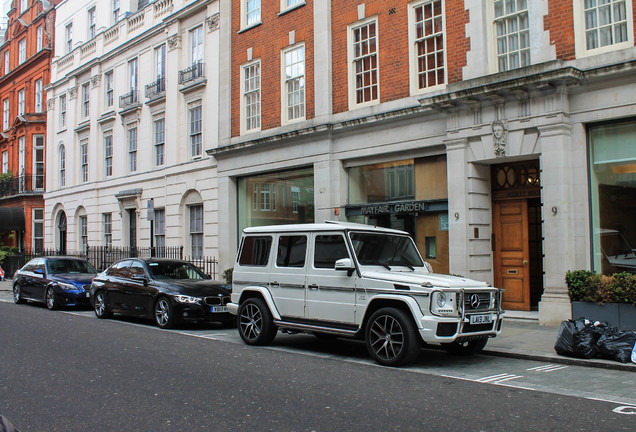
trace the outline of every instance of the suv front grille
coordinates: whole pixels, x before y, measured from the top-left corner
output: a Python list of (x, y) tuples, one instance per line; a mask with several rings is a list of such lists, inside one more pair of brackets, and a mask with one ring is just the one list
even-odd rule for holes
[(209, 296), (211, 297), (206, 297), (204, 300), (206, 304), (210, 306), (221, 305), (225, 305), (230, 302), (230, 297), (228, 296)]
[(464, 308), (465, 312), (469, 312), (487, 310), (491, 308), (491, 292), (466, 292), (464, 296)]

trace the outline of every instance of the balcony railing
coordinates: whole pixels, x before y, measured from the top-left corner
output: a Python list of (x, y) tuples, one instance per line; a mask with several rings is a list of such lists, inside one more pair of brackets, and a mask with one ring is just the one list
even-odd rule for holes
[(165, 78), (161, 77), (154, 82), (145, 86), (145, 97), (148, 99), (152, 99), (165, 94)]
[(179, 71), (179, 84), (185, 84), (200, 78), (204, 78), (204, 74), (205, 64), (201, 62), (199, 62), (186, 69)]
[(45, 178), (44, 174), (35, 174), (25, 173), (24, 175), (11, 177), (5, 177), (7, 176), (0, 177), (0, 197), (14, 196), (14, 195), (30, 193), (44, 193), (45, 189)]
[(123, 109), (123, 108), (127, 108), (135, 105), (138, 104), (138, 90), (131, 90), (130, 92), (120, 96), (119, 106)]

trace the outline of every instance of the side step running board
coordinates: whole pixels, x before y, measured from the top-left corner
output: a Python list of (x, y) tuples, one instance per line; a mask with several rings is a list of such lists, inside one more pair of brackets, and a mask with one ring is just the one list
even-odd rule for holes
[(304, 324), (278, 320), (274, 320), (274, 324), (278, 327), (284, 329), (290, 329), (309, 332), (316, 332), (332, 334), (346, 336), (352, 336), (356, 334), (359, 330), (348, 330), (339, 328), (327, 327), (318, 325)]

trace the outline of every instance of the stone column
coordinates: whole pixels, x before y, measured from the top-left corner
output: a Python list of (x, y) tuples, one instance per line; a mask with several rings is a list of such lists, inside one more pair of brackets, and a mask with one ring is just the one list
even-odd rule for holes
[(467, 153), (468, 141), (464, 138), (445, 141), (447, 152), (448, 201), (449, 209), (449, 263), (450, 273), (468, 276), (469, 272), (468, 258), (469, 254), (468, 221), (469, 223), (467, 199), (468, 192), (465, 172), (467, 168)]
[(544, 290), (539, 306), (540, 324), (553, 325), (571, 317), (571, 305), (564, 279), (565, 272), (575, 267), (576, 245), (571, 231), (574, 227), (576, 215), (574, 197), (575, 186), (572, 182), (572, 175), (571, 126), (565, 122), (540, 127), (541, 141), (541, 175), (543, 212), (544, 268), (545, 275)]

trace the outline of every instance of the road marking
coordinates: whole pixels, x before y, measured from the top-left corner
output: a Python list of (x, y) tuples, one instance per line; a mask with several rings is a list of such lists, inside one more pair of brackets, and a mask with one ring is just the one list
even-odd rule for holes
[(500, 374), (477, 379), (476, 382), (486, 383), (490, 383), (499, 384), (503, 382), (520, 378), (524, 376), (520, 376), (511, 374), (502, 373), (504, 374)]
[(539, 373), (551, 372), (564, 369), (570, 367), (566, 365), (562, 365), (548, 364), (527, 369), (528, 371), (541, 372)]
[(636, 406), (621, 406), (614, 409), (613, 412), (620, 414), (629, 415), (636, 415)]

